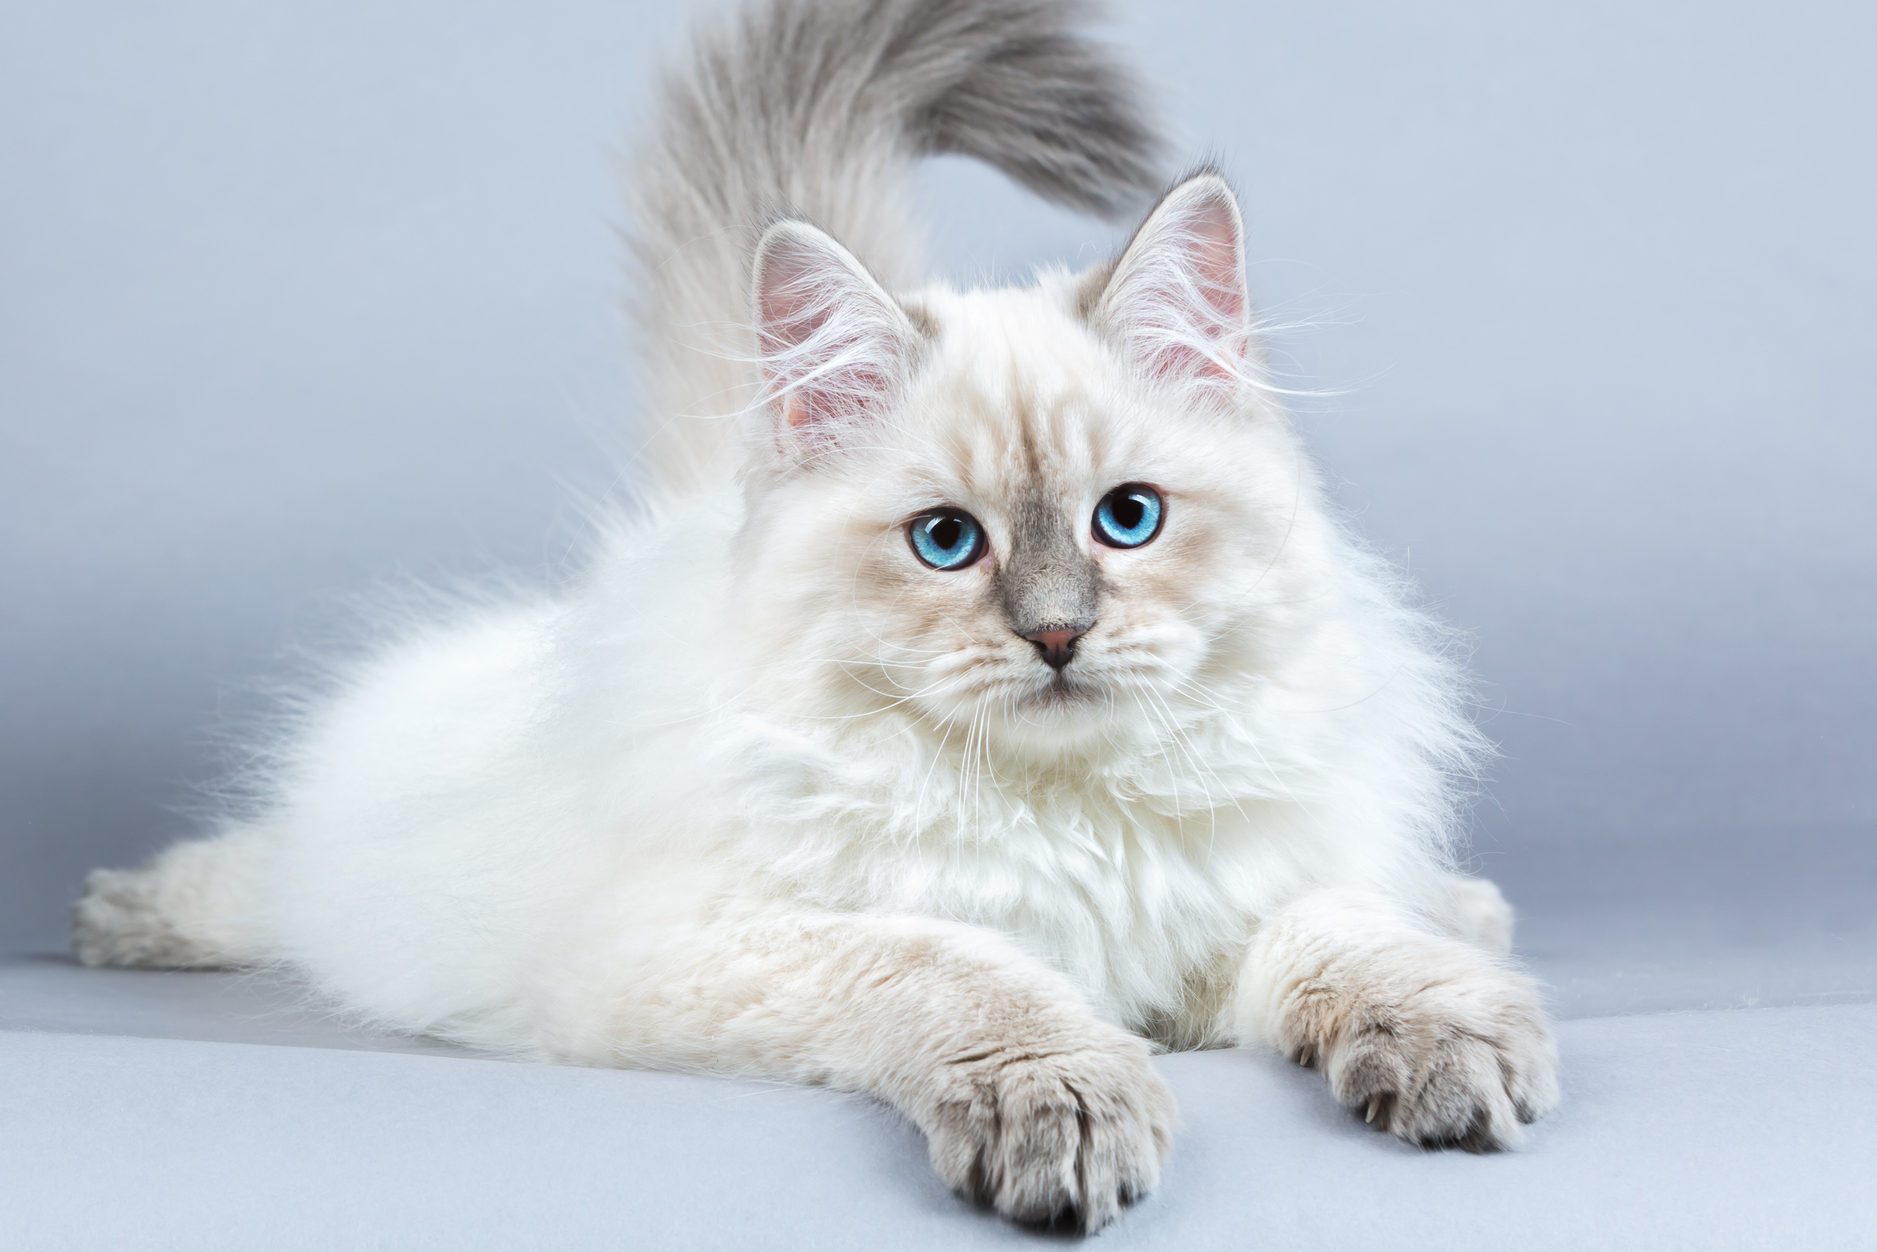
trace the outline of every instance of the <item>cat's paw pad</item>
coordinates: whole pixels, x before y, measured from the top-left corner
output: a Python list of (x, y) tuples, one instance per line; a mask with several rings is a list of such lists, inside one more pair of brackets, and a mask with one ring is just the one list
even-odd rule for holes
[(1175, 1117), (1173, 1097), (1149, 1062), (1147, 1045), (1127, 1035), (1076, 1049), (1042, 1054), (1016, 1047), (962, 1057), (947, 1066), (946, 1087), (928, 1135), (932, 1163), (949, 1186), (1019, 1222), (1096, 1232), (1154, 1187), (1170, 1146)]
[(1521, 1140), (1524, 1128), (1557, 1105), (1556, 1051), (1534, 986), (1518, 973), (1492, 968), (1463, 979), (1430, 985), (1394, 1005), (1368, 1007), (1353, 1016), (1328, 1053), (1325, 1069), (1337, 1100), (1361, 1113), (1370, 1124), (1420, 1146), (1489, 1151), (1511, 1146)]

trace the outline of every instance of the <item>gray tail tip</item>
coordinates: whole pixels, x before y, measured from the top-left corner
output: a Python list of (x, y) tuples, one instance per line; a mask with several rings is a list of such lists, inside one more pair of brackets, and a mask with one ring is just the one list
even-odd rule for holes
[(1111, 217), (1151, 202), (1164, 186), (1169, 169), (1167, 141), (1140, 79), (1120, 58), (1119, 50), (1081, 33), (1073, 5), (1054, 8), (1054, 30), (1006, 31), (1002, 46), (987, 55), (965, 79), (930, 104), (925, 120), (928, 147), (985, 159), (1045, 197)]

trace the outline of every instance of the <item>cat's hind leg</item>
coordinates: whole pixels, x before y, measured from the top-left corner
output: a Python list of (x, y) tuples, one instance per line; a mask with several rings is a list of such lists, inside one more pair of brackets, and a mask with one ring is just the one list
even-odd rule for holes
[(212, 836), (175, 843), (142, 868), (129, 870), (100, 869), (87, 876), (85, 893), (73, 908), (73, 945), (76, 956), (87, 965), (177, 968), (221, 968), (257, 964), (268, 958), (255, 921), (260, 879), (269, 840), (265, 829), (237, 825)]
[(1512, 949), (1515, 925), (1515, 915), (1512, 907), (1498, 886), (1486, 878), (1454, 873), (1445, 876), (1446, 895), (1444, 919), (1449, 930), (1458, 937), (1497, 953), (1509, 953)]

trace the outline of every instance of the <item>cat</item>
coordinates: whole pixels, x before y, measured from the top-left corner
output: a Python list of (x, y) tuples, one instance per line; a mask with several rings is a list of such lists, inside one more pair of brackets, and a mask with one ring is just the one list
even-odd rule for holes
[(1391, 570), (1346, 533), (1259, 363), (1239, 207), (1223, 175), (1205, 167), (1171, 184), (1109, 263), (993, 290), (917, 284), (908, 171), (920, 153), (967, 153), (1052, 199), (1112, 216), (1159, 189), (1160, 146), (1131, 77), (1087, 31), (1079, 0), (766, 0), (698, 33), (694, 60), (668, 79), (641, 173), (637, 244), (654, 411), (642, 503), (605, 523), (585, 571), (562, 588), (462, 607), (418, 622), (306, 705), (256, 805), (133, 871), (97, 870), (75, 912), (75, 950), (88, 964), (283, 968), (358, 1019), (529, 1058), (753, 1075), (870, 1092), (918, 1124), (944, 1182), (1014, 1219), (1098, 1230), (1156, 1185), (1176, 1122), (1152, 1049), (1255, 1045), (1321, 1070), (1335, 1099), (1411, 1143), (1497, 1149), (1558, 1102), (1555, 1051), (1536, 984), (1508, 960), (1512, 914), (1493, 884), (1456, 873), (1460, 799), (1482, 756), (1460, 673)]

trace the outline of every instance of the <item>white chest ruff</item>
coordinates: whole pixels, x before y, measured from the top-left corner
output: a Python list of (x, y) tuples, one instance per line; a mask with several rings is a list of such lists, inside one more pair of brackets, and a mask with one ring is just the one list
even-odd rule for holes
[(949, 806), (934, 804), (929, 786), (923, 806), (893, 788), (849, 788), (860, 779), (846, 769), (784, 797), (769, 789), (760, 803), (748, 794), (739, 809), (765, 818), (744, 826), (752, 865), (775, 890), (819, 906), (940, 918), (985, 926), (1009, 937), (1069, 977), (1108, 1017), (1133, 1024), (1179, 1015), (1190, 1007), (1194, 980), (1211, 977), (1244, 942), (1259, 905), (1284, 874), (1278, 861), (1253, 855), (1258, 841), (1243, 812), (1172, 815), (1118, 796), (1097, 778), (1084, 786), (1012, 787), (981, 779), (975, 787), (948, 787)]

